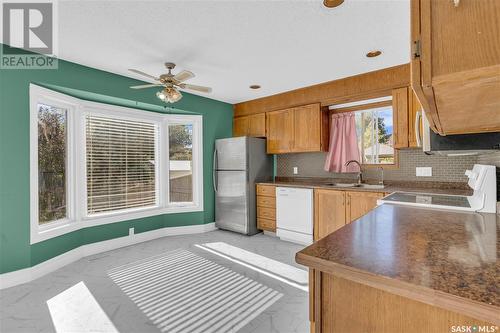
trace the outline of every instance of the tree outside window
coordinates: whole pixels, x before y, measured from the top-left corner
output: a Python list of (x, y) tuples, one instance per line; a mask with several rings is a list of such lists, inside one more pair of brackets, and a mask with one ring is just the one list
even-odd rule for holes
[(170, 181), (169, 194), (170, 202), (189, 202), (193, 201), (193, 171), (192, 164), (193, 160), (192, 156), (193, 148), (193, 126), (190, 124), (184, 124), (180, 125), (169, 125), (169, 177)]
[(66, 199), (66, 183), (67, 117), (66, 110), (42, 104), (38, 104), (38, 195), (39, 217), (39, 224), (43, 224), (65, 218), (67, 216)]
[(393, 129), (393, 113), (392, 106), (381, 107), (355, 112), (356, 130), (358, 138), (358, 143), (361, 155), (361, 160), (363, 164), (394, 164)]

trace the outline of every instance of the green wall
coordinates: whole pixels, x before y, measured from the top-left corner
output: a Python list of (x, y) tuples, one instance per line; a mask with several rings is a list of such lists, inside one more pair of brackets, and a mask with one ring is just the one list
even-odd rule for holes
[[(128, 87), (142, 82), (107, 72), (60, 60), (57, 70), (0, 70), (0, 274), (32, 266), (82, 245), (128, 235), (128, 227), (134, 227), (137, 233), (165, 227), (182, 226), (214, 222), (214, 195), (211, 182), (212, 168), (212, 153), (215, 139), (231, 136), (233, 112), (230, 104), (185, 93), (183, 99), (173, 105), (179, 111), (166, 108), (164, 104), (155, 97), (155, 89), (132, 90)], [(29, 158), (29, 83), (34, 83), (81, 98), (101, 102), (138, 108), (158, 112), (180, 113), (189, 112), (203, 115), (204, 212), (168, 214), (110, 224), (83, 229), (38, 243), (30, 245)]]

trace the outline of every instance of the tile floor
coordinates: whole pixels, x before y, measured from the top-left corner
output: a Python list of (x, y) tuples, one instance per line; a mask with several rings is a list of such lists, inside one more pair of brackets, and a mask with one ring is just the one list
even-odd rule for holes
[(219, 230), (203, 234), (167, 237), (87, 257), (32, 282), (0, 291), (0, 332), (133, 332), (285, 332), (309, 332), (308, 312), (307, 269), (294, 262), (295, 253), (303, 247), (262, 234), (249, 237)]

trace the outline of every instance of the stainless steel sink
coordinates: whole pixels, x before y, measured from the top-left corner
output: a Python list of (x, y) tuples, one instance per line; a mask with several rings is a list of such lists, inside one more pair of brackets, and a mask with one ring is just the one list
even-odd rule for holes
[(325, 185), (334, 187), (351, 188), (357, 188), (376, 189), (382, 189), (386, 186), (379, 184), (369, 184), (361, 183), (363, 184), (351, 183), (326, 183)]
[(382, 184), (356, 184), (356, 187), (358, 187), (370, 189), (382, 189), (386, 186)]
[(325, 185), (329, 186), (340, 187), (355, 187), (359, 184), (353, 183), (326, 183)]

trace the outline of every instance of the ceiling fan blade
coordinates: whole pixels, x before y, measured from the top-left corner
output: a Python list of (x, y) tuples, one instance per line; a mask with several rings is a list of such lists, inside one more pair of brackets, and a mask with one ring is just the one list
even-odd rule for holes
[(142, 85), (130, 86), (131, 89), (141, 89), (153, 87), (162, 86), (162, 84), (144, 84), (146, 85)]
[(189, 84), (184, 84), (180, 85), (181, 88), (196, 91), (201, 92), (208, 93), (212, 92), (212, 88), (201, 86)]
[(174, 76), (173, 79), (179, 83), (195, 77), (195, 74), (189, 71), (185, 70), (182, 71)]
[(150, 78), (157, 81), (159, 80), (159, 78), (149, 74), (143, 72), (139, 70), (133, 69), (127, 69), (130, 71), (137, 74)]

